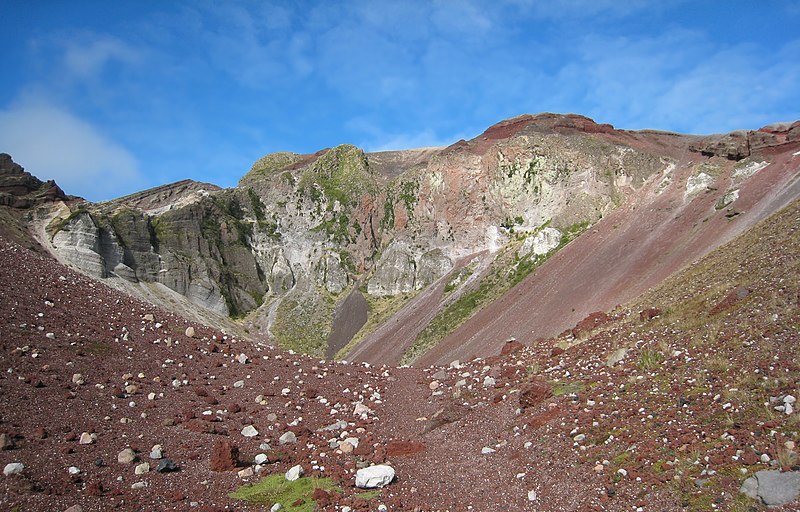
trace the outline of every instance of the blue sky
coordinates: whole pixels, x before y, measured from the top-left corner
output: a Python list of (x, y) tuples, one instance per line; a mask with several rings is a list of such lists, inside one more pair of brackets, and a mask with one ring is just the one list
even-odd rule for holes
[(440, 145), (475, 136), (499, 120), (523, 113), (575, 112), (628, 129), (651, 128), (693, 133), (713, 133), (756, 128), (773, 122), (800, 119), (800, 0), (671, 0), (319, 1), (89, 1), (5, 0), (0, 7), (4, 27), (0, 34), (0, 64), (6, 71), (0, 85), (0, 149), (42, 179), (55, 179), (67, 192), (98, 201), (186, 178), (232, 187), (257, 158), (274, 151), (311, 152), (349, 142), (370, 151)]

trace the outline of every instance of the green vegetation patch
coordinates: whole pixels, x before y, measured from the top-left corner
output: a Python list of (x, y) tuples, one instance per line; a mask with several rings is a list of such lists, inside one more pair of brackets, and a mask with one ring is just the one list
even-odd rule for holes
[(366, 193), (374, 194), (377, 190), (377, 184), (373, 176), (370, 172), (366, 156), (361, 150), (351, 145), (341, 145), (328, 151), (323, 155), (302, 174), (300, 181), (300, 191), (316, 203), (320, 204), (324, 198), (327, 202), (329, 210), (333, 208), (333, 202), (338, 201), (343, 207), (356, 207), (361, 196)]
[(664, 355), (660, 351), (651, 349), (646, 349), (641, 351), (637, 365), (640, 369), (648, 371), (658, 369), (664, 359)]
[(335, 299), (327, 293), (319, 292), (284, 298), (278, 307), (275, 323), (271, 329), (277, 342), (281, 347), (316, 357), (323, 357), (333, 321), (333, 315), (335, 307)]
[(286, 480), (284, 474), (273, 474), (254, 484), (244, 485), (229, 495), (233, 499), (245, 501), (249, 503), (270, 506), (276, 503), (280, 503), (285, 511), (296, 512), (313, 512), (316, 508), (316, 503), (312, 496), (313, 492), (319, 488), (329, 492), (341, 492), (341, 488), (336, 485), (330, 478), (314, 478), (304, 477), (292, 482)]
[(286, 152), (279, 152), (266, 155), (254, 163), (249, 172), (240, 180), (239, 185), (245, 184), (259, 177), (266, 176), (283, 169), (295, 163), (300, 160), (303, 156), (294, 153)]
[(561, 396), (579, 393), (586, 389), (587, 385), (582, 381), (572, 381), (568, 382), (564, 381), (555, 380), (550, 382), (553, 390), (553, 396)]

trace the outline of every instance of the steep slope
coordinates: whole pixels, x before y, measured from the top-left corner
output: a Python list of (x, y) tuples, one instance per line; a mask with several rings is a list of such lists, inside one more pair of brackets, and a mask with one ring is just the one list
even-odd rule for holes
[[(778, 148), (771, 148), (736, 163), (716, 157), (700, 160), (692, 157), (651, 182), (629, 198), (627, 203), (597, 223), (584, 235), (555, 255), (534, 274), (499, 300), (481, 311), (420, 359), (420, 364), (446, 363), (452, 360), (492, 354), (509, 338), (528, 341), (541, 337), (553, 337), (594, 311), (604, 311), (632, 299), (692, 261), (747, 230), (756, 223), (800, 196), (800, 143), (795, 142)], [(707, 173), (708, 178), (698, 186), (698, 171)]]

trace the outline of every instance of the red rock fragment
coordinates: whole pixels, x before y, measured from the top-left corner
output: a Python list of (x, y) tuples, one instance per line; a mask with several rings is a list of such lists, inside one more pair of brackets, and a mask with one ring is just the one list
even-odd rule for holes
[(321, 488), (317, 488), (312, 492), (311, 498), (315, 501), (317, 505), (320, 509), (324, 509), (330, 505), (331, 500), (330, 493)]
[(662, 314), (662, 310), (655, 307), (651, 307), (640, 311), (639, 315), (641, 321), (648, 321), (654, 319)]
[(228, 471), (233, 470), (238, 466), (239, 449), (228, 440), (220, 439), (213, 446), (209, 464), (212, 471)]
[(535, 381), (524, 388), (520, 394), (519, 400), (522, 407), (533, 407), (543, 402), (552, 396), (552, 386), (547, 383), (539, 381)]
[(501, 350), (500, 356), (506, 356), (515, 353), (524, 348), (524, 345), (520, 342), (514, 339), (506, 341)]

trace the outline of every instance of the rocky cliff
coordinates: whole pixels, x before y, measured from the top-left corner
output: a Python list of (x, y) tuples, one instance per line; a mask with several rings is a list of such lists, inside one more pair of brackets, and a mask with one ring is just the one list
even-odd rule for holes
[[(397, 348), (388, 362), (412, 361), (490, 303), (501, 297), (588, 228), (644, 192), (671, 185), (677, 167), (692, 181), (679, 185), (688, 197), (715, 187), (722, 167), (716, 160), (743, 161), (737, 168), (744, 180), (768, 163), (775, 147), (786, 148), (797, 142), (800, 123), (713, 137), (696, 137), (657, 132), (627, 132), (575, 115), (524, 115), (493, 125), (477, 138), (445, 147), (369, 154), (348, 144), (309, 155), (276, 152), (257, 161), (235, 188), (225, 190), (188, 180), (101, 204), (82, 203), (52, 208), (46, 218), (47, 244), (59, 258), (98, 278), (130, 283), (159, 283), (203, 309), (238, 319), (254, 335), (265, 335), (282, 345), (318, 355), (346, 345), (339, 357), (389, 343)], [(425, 305), (425, 315), (407, 314), (413, 321), (403, 342), (374, 334), (412, 304)], [(354, 326), (344, 298), (367, 307), (369, 314)], [(730, 186), (718, 203), (723, 213), (736, 211), (736, 189)], [(347, 333), (358, 332), (349, 346), (337, 327), (347, 323)]]

